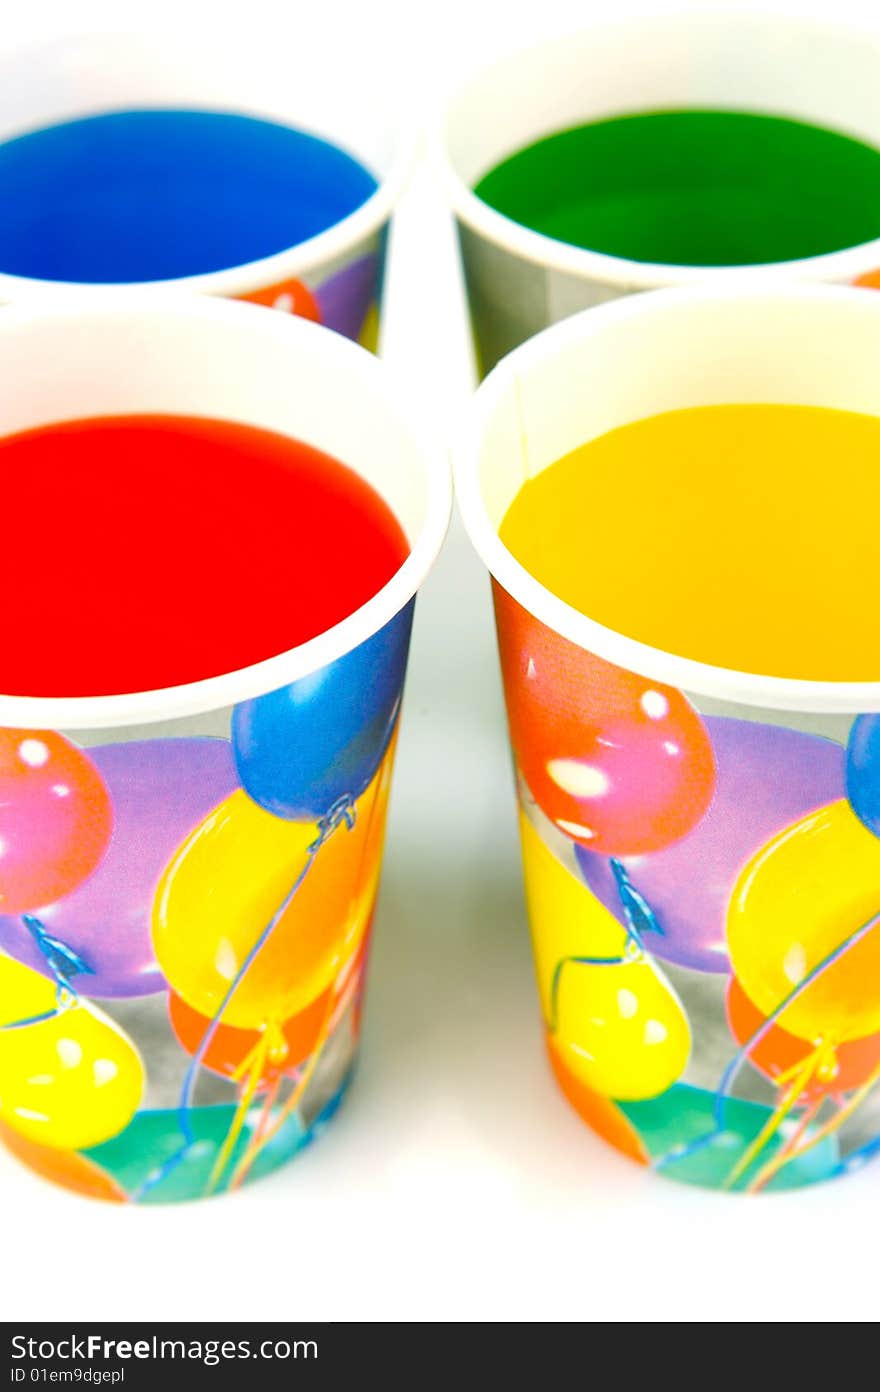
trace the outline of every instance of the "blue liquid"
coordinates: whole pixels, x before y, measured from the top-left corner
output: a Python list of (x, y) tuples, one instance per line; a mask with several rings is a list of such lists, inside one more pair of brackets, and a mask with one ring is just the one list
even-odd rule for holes
[(378, 187), (375, 178), (349, 154), (320, 138), (289, 127), (241, 115), (193, 111), (149, 110), (108, 113), (49, 127), (0, 143), (0, 272), (41, 279), (81, 282), (140, 282), (213, 272), (277, 253), (331, 227), (363, 204)]

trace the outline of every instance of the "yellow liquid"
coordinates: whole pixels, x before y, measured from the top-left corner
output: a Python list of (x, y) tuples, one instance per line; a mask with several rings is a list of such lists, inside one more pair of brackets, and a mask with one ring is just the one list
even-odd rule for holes
[(593, 619), (628, 636), (687, 657), (730, 668), (783, 677), (834, 680), (880, 680), (880, 418), (824, 408), (744, 403), (667, 412), (620, 428), (577, 448), (522, 486), (502, 522), (500, 538), (525, 568), (554, 594)]

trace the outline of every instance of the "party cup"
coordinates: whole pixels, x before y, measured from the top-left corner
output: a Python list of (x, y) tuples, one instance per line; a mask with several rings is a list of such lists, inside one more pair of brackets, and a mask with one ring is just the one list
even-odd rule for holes
[[(880, 683), (792, 680), (713, 666), (644, 644), (591, 620), (556, 597), (521, 566), (499, 539), (499, 525), (521, 485), (580, 444), (623, 424), (667, 410), (727, 403), (770, 402), (829, 407), (880, 415), (880, 300), (873, 291), (818, 286), (781, 289), (666, 290), (618, 301), (556, 325), (504, 359), (477, 392), (455, 462), (458, 499), (472, 541), (491, 572), (504, 687), (516, 775), (526, 896), (549, 1059), (563, 1093), (592, 1128), (631, 1158), (683, 1182), (724, 1189), (758, 1191), (797, 1187), (852, 1170), (880, 1147), (880, 903)], [(641, 505), (629, 492), (619, 524)]]
[(0, 696), (0, 1135), (10, 1150), (35, 1170), (75, 1190), (110, 1200), (153, 1203), (228, 1191), (285, 1163), (321, 1129), (339, 1104), (354, 1063), (414, 598), (442, 543), (451, 503), (446, 469), (409, 418), (379, 361), (341, 336), (300, 320), (206, 297), (119, 297), (112, 303), (5, 311), (0, 316), (0, 431), (5, 434), (64, 419), (149, 413), (225, 418), (298, 438), (342, 460), (374, 488), (393, 511), (409, 543), (409, 555), (386, 585), (344, 621), (280, 656), (187, 685), (138, 693), (65, 699)]
[[(496, 211), (472, 192), (476, 182), (499, 162), (538, 139), (562, 129), (627, 113), (685, 109), (741, 109), (808, 120), (880, 146), (880, 110), (876, 101), (876, 75), (880, 61), (880, 35), (782, 16), (696, 10), (591, 27), (512, 55), (469, 78), (450, 101), (435, 132), (434, 151), (457, 221), (480, 372), (486, 372), (506, 353), (543, 328), (567, 316), (635, 291), (684, 284), (705, 284), (720, 268), (641, 262), (582, 249), (533, 231)], [(840, 251), (772, 265), (722, 268), (739, 280), (756, 277), (851, 283), (880, 269), (880, 239)]]
[(122, 291), (149, 295), (159, 290), (177, 289), (247, 300), (311, 319), (375, 349), (378, 337), (380, 298), (388, 224), (410, 167), (411, 145), (398, 137), (392, 116), (365, 77), (338, 49), (330, 56), (293, 54), (264, 40), (259, 50), (245, 39), (224, 46), (207, 38), (190, 47), (175, 34), (76, 36), (5, 56), (0, 63), (0, 141), (57, 123), (108, 112), (150, 108), (212, 110), (244, 114), (309, 131), (350, 152), (377, 177), (379, 187), (358, 209), (320, 234), (260, 260), (207, 273), (128, 286), (71, 283), (0, 274), (0, 302), (83, 301), (83, 296), (109, 298)]

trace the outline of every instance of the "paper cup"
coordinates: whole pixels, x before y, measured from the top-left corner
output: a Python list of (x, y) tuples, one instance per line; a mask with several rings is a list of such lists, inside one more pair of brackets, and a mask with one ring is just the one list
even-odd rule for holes
[(474, 184), (499, 162), (542, 137), (579, 124), (631, 112), (691, 108), (734, 109), (788, 116), (828, 126), (880, 146), (880, 110), (876, 98), (880, 35), (780, 16), (698, 10), (682, 14), (648, 17), (594, 27), (516, 53), (468, 80), (451, 100), (434, 134), (434, 150), (457, 222), (480, 372), (486, 372), (506, 353), (543, 328), (571, 314), (634, 291), (683, 284), (701, 284), (723, 272), (741, 280), (756, 276), (849, 283), (880, 269), (880, 240), (821, 256), (769, 266), (726, 268), (643, 263), (578, 248), (530, 230), (499, 213), (473, 194)]
[(413, 143), (399, 138), (393, 113), (384, 108), (365, 74), (336, 52), (331, 63), (302, 55), (292, 64), (289, 53), (263, 43), (258, 51), (246, 39), (232, 47), (207, 40), (189, 48), (175, 34), (103, 35), (73, 37), (5, 56), (0, 64), (0, 141), (53, 124), (109, 111), (150, 108), (219, 110), (255, 116), (309, 131), (343, 148), (366, 166), (379, 181), (378, 189), (360, 208), (322, 233), (271, 256), (211, 273), (132, 285), (67, 283), (0, 274), (0, 302), (77, 301), (96, 295), (108, 300), (120, 293), (149, 295), (159, 290), (183, 290), (247, 300), (311, 319), (375, 349), (378, 337), (380, 298), (388, 224), (411, 165)]
[(457, 496), (471, 539), (492, 574), (503, 679), (517, 779), (526, 895), (550, 1061), (564, 1093), (586, 1122), (624, 1153), (674, 1179), (715, 1188), (758, 1191), (802, 1186), (855, 1168), (880, 1146), (880, 778), (880, 683), (791, 680), (714, 667), (645, 645), (592, 621), (554, 596), (523, 569), (499, 540), (498, 526), (522, 484), (577, 446), (615, 427), (665, 410), (725, 403), (772, 402), (831, 407), (880, 415), (880, 300), (873, 292), (833, 287), (672, 290), (621, 300), (549, 329), (501, 363), (477, 392), (456, 461)]
[(222, 1192), (277, 1168), (319, 1131), (336, 1108), (352, 1071), (414, 598), (442, 543), (451, 504), (447, 470), (397, 399), (381, 363), (343, 338), (306, 322), (215, 299), (118, 299), (111, 304), (41, 310), (6, 309), (0, 317), (0, 432), (78, 417), (149, 413), (225, 418), (291, 435), (345, 461), (377, 490), (395, 513), (410, 543), (410, 555), (384, 588), (343, 622), (293, 650), (247, 668), (176, 688), (95, 698), (51, 699), (0, 696), (0, 1134), (10, 1149), (34, 1169), (80, 1192), (118, 1201), (153, 1203)]

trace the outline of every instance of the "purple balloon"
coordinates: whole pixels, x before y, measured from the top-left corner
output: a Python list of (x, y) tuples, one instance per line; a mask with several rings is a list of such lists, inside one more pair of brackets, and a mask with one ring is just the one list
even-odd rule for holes
[[(659, 852), (619, 859), (633, 888), (642, 896), (662, 932), (646, 931), (642, 937), (646, 951), (659, 958), (704, 972), (730, 972), (726, 938), (726, 913), (734, 884), (747, 861), (774, 835), (812, 811), (845, 795), (845, 749), (831, 740), (786, 728), (729, 718), (704, 716), (716, 758), (717, 780), (713, 801), (701, 822), (681, 841)], [(602, 902), (625, 926), (626, 919), (609, 858), (578, 846), (574, 850), (585, 882)]]
[[(73, 972), (70, 984), (83, 996), (101, 998), (141, 996), (168, 989), (154, 956), (151, 934), (152, 903), (161, 872), (185, 837), (238, 785), (230, 742), (219, 738), (197, 737), (124, 742), (90, 748), (87, 752), (106, 782), (114, 806), (115, 826), (105, 857), (94, 873), (70, 895), (32, 913), (42, 929), (60, 944), (59, 952), (72, 951), (90, 971)], [(20, 914), (0, 917), (0, 947), (21, 962), (51, 977), (52, 973), (35, 934)]]
[(379, 256), (372, 254), (352, 262), (332, 276), (314, 291), (322, 324), (352, 339), (357, 340), (371, 304), (376, 297), (378, 286)]

